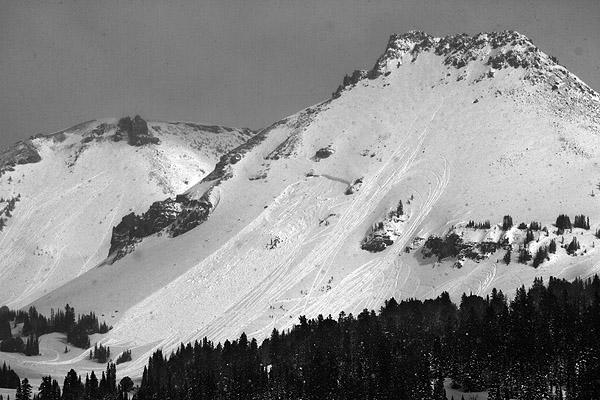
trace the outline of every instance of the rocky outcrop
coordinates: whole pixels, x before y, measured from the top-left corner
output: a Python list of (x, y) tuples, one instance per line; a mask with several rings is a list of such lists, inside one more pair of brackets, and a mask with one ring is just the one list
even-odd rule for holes
[(160, 140), (149, 132), (147, 122), (138, 115), (136, 115), (133, 120), (129, 117), (124, 117), (120, 119), (117, 125), (117, 131), (113, 137), (114, 142), (126, 139), (129, 145), (134, 146), (142, 146), (148, 144), (159, 144)]
[[(198, 132), (209, 132), (215, 134), (238, 131), (244, 136), (248, 136), (249, 137), (254, 135), (254, 131), (248, 128), (242, 128), (236, 129), (228, 127), (215, 125), (204, 125), (195, 123), (187, 122), (171, 122), (171, 124), (185, 126), (193, 129)], [(155, 129), (157, 127), (152, 127)]]
[[(480, 62), (494, 69), (510, 68), (539, 68), (556, 65), (556, 59), (540, 51), (526, 36), (514, 31), (509, 31), (486, 33), (480, 33), (472, 37), (466, 34), (462, 34), (437, 38), (433, 37), (422, 31), (412, 31), (401, 35), (395, 34), (390, 37), (386, 50), (379, 58), (372, 70), (366, 71), (357, 70), (350, 76), (345, 76), (343, 82), (333, 94), (333, 98), (339, 97), (344, 90), (355, 85), (363, 79), (375, 79), (382, 75), (389, 75), (391, 66), (399, 67), (406, 61), (414, 62), (421, 53), (428, 52), (443, 57), (443, 64), (458, 69), (466, 67), (470, 62)], [(494, 77), (492, 72), (487, 77)]]
[(380, 252), (393, 245), (402, 232), (402, 224), (408, 220), (408, 216), (404, 213), (402, 200), (400, 201), (395, 209), (389, 211), (383, 220), (375, 223), (369, 231), (361, 244), (361, 249), (371, 252)]
[(332, 154), (336, 153), (335, 152), (334, 148), (330, 145), (329, 146), (322, 148), (318, 150), (317, 151), (313, 157), (312, 160), (318, 162), (323, 159), (329, 158)]
[(186, 197), (182, 204), (182, 209), (180, 214), (169, 230), (172, 237), (176, 237), (193, 229), (207, 220), (213, 208), (213, 204), (208, 200), (208, 193), (199, 200), (187, 199)]
[(114, 125), (105, 123), (101, 123), (95, 128), (83, 135), (82, 143), (87, 143), (91, 142), (95, 140), (97, 141), (103, 139), (105, 134), (115, 127)]
[(40, 162), (42, 158), (33, 144), (31, 139), (27, 140), (18, 142), (14, 145), (1, 151), (0, 154), (0, 171), (4, 171), (9, 170), (16, 165), (20, 165)]
[(180, 235), (194, 228), (206, 220), (213, 208), (213, 204), (209, 201), (209, 192), (199, 200), (192, 199), (185, 195), (178, 195), (175, 199), (169, 198), (165, 200), (154, 202), (145, 213), (138, 215), (131, 213), (125, 216), (117, 226), (113, 228), (109, 253), (113, 262), (123, 257), (134, 250), (137, 243), (141, 242), (144, 238), (156, 234), (163, 233), (175, 237)]
[[(193, 229), (207, 220), (219, 199), (213, 194), (218, 193), (220, 183), (232, 177), (234, 172), (233, 166), (241, 161), (247, 153), (264, 141), (271, 131), (284, 124), (294, 128), (290, 137), (298, 135), (329, 102), (327, 101), (313, 107), (308, 108), (297, 115), (278, 122), (260, 131), (246, 142), (223, 155), (215, 166), (214, 170), (203, 179), (202, 183), (210, 182), (210, 188), (198, 200), (185, 195), (179, 195), (174, 199), (169, 199), (154, 203), (149, 210), (141, 215), (131, 214), (125, 216), (119, 225), (113, 228), (109, 257), (114, 261), (133, 251), (136, 245), (145, 237), (160, 233), (167, 234), (171, 237), (176, 237)], [(148, 126), (137, 116), (132, 122), (129, 118), (124, 118), (119, 121), (117, 135), (124, 139), (123, 132), (127, 132), (130, 144), (137, 145), (137, 138), (144, 137)], [(266, 159), (277, 159), (281, 157), (288, 157), (294, 149), (292, 145), (288, 146), (277, 147)], [(267, 175), (265, 170), (254, 179), (260, 179)], [(191, 127), (205, 127), (186, 123), (181, 123)], [(328, 155), (319, 153), (323, 158)], [(213, 133), (220, 133), (220, 128)], [(249, 136), (253, 131), (247, 130)], [(134, 122), (139, 118), (138, 123)]]
[(345, 192), (346, 195), (350, 195), (355, 193), (359, 191), (363, 183), (365, 177), (361, 177), (354, 180), (351, 185), (349, 185)]
[(138, 215), (131, 213), (122, 218), (121, 222), (117, 226), (113, 228), (109, 253), (110, 255), (114, 254), (114, 260), (118, 260), (133, 250), (136, 243), (140, 242), (143, 238), (159, 232), (175, 221), (178, 216), (181, 212), (181, 204), (173, 199), (169, 198), (165, 200), (154, 202), (144, 214)]

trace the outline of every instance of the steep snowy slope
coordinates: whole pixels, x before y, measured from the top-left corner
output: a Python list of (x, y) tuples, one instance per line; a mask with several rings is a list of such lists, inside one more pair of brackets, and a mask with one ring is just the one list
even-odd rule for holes
[(61, 132), (49, 135), (39, 135), (2, 152), (2, 174), (0, 178), (0, 191), (3, 229), (0, 233), (0, 304), (15, 307), (23, 306), (92, 268), (108, 256), (112, 228), (125, 214), (147, 209), (152, 202), (186, 189), (212, 170), (220, 156), (251, 137), (251, 131), (185, 123), (146, 122), (139, 118), (139, 125), (148, 127), (137, 136), (129, 134), (124, 126), (119, 127), (116, 118), (87, 122)]
[[(97, 310), (115, 326), (102, 342), (113, 347), (132, 347), (135, 361), (121, 367), (124, 374), (139, 373), (153, 345), (164, 346), (167, 352), (180, 342), (207, 336), (218, 341), (234, 337), (244, 331), (251, 336), (266, 337), (274, 327), (287, 328), (302, 314), (310, 316), (379, 307), (387, 297), (432, 297), (446, 290), (456, 300), (464, 290), (484, 295), (496, 286), (508, 292), (538, 276), (582, 277), (597, 271), (600, 259), (591, 234), (576, 230), (587, 249), (577, 258), (560, 253), (537, 269), (521, 264), (500, 265), (504, 251), (478, 263), (467, 259), (462, 268), (453, 267), (454, 260), (440, 264), (422, 257), (422, 238), (447, 232), (451, 226), (485, 218), (500, 224), (503, 216), (510, 213), (516, 222), (538, 220), (548, 227), (560, 213), (589, 215), (593, 231), (600, 224), (598, 197), (591, 195), (600, 177), (600, 97), (571, 73), (533, 46), (526, 37), (513, 32), (434, 38), (419, 31), (391, 38), (387, 49), (372, 71), (356, 71), (330, 99), (262, 130), (247, 143), (222, 157), (214, 171), (184, 194), (186, 210), (177, 215), (171, 225), (137, 243), (134, 251), (112, 264), (93, 269), (34, 303), (41, 310), (69, 303), (82, 310)], [(405, 213), (394, 221), (393, 241), (383, 251), (371, 252), (361, 248), (366, 237), (384, 220), (388, 221), (402, 199)], [(500, 237), (495, 226), (488, 235)]]

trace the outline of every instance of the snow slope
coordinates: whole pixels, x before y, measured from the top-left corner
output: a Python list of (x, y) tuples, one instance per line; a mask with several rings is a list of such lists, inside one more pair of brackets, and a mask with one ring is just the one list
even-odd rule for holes
[[(132, 147), (124, 141), (114, 142), (108, 138), (116, 131), (116, 118), (84, 123), (64, 131), (49, 135), (39, 135), (26, 142), (40, 155), (42, 161), (6, 167), (0, 179), (0, 197), (6, 200), (19, 196), (9, 217), (3, 214), (6, 225), (0, 233), (0, 304), (15, 308), (21, 307), (91, 269), (107, 257), (112, 228), (126, 213), (145, 209), (154, 201), (182, 192), (212, 169), (221, 155), (251, 137), (251, 131), (183, 123), (150, 122), (149, 131), (160, 140), (161, 144)], [(0, 205), (0, 210), (7, 205), (5, 200)]]
[[(456, 301), (464, 291), (485, 295), (495, 286), (510, 294), (519, 285), (532, 283), (534, 276), (575, 278), (597, 272), (600, 261), (591, 233), (575, 231), (586, 244), (586, 251), (576, 258), (560, 253), (537, 269), (517, 263), (501, 264), (503, 252), (481, 262), (467, 261), (461, 269), (452, 268), (453, 261), (440, 263), (422, 257), (417, 238), (446, 233), (451, 226), (474, 220), (501, 223), (503, 215), (511, 214), (516, 222), (538, 220), (549, 227), (560, 213), (589, 215), (594, 232), (600, 221), (597, 196), (590, 196), (599, 181), (600, 97), (520, 34), (509, 32), (435, 39), (419, 31), (405, 35), (395, 35), (372, 71), (356, 71), (331, 99), (274, 124), (225, 157), (213, 173), (186, 192), (199, 198), (210, 189), (213, 207), (207, 221), (175, 239), (158, 233), (143, 240), (134, 252), (113, 264), (92, 269), (32, 304), (42, 310), (63, 305), (67, 300), (78, 309), (101, 312), (115, 328), (101, 341), (106, 345), (133, 349), (134, 361), (120, 366), (120, 373), (138, 375), (153, 347), (163, 347), (168, 352), (181, 342), (208, 337), (216, 341), (237, 337), (242, 331), (259, 338), (268, 336), (273, 328), (289, 328), (300, 315), (337, 314), (342, 310), (355, 313), (366, 307), (378, 309), (386, 298), (429, 298), (447, 290)], [(401, 200), (406, 216), (395, 228), (395, 243), (375, 254), (361, 249), (362, 240)], [(350, 184), (360, 177), (363, 183), (355, 193), (346, 194)], [(404, 251), (415, 242), (413, 252)]]

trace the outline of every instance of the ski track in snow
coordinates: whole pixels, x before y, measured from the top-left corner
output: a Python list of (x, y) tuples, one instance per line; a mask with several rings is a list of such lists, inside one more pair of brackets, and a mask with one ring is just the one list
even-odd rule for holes
[[(270, 270), (260, 281), (235, 287), (236, 293), (229, 293), (236, 301), (199, 330), (185, 330), (160, 344), (164, 351), (170, 351), (181, 342), (199, 340), (206, 336), (215, 341), (233, 337), (259, 317), (265, 317), (267, 305), (279, 304), (284, 313), (280, 316), (273, 315), (273, 321), (258, 331), (248, 333), (252, 336), (266, 337), (274, 327), (287, 329), (297, 322), (291, 316), (303, 315), (312, 316), (328, 310), (355, 310), (379, 306), (395, 291), (404, 290), (411, 277), (410, 267), (398, 262), (398, 257), (448, 185), (450, 175), (447, 161), (443, 157), (431, 162), (426, 174), (431, 183), (426, 194), (417, 194), (423, 200), (412, 203), (420, 206), (413, 213), (400, 237), (384, 253), (375, 255), (373, 259), (352, 271), (328, 291), (319, 290), (332, 275), (334, 261), (343, 247), (345, 233), (353, 231), (366, 222), (373, 211), (394, 186), (402, 183), (417, 159), (431, 123), (444, 102), (443, 97), (428, 118), (421, 120), (424, 125), (419, 130), (419, 116), (412, 122), (403, 141), (381, 167), (369, 175), (353, 199), (339, 202), (339, 190), (324, 181), (313, 178), (290, 185), (261, 216), (247, 226), (218, 251), (177, 281), (183, 284), (197, 287), (179, 291), (171, 301), (172, 306), (182, 302), (194, 301), (194, 292), (210, 292), (217, 285), (223, 285), (253, 275), (248, 269), (253, 265), (267, 266)], [(327, 232), (310, 233), (318, 225), (319, 217), (333, 207), (344, 209), (336, 221), (326, 228)], [(270, 254), (262, 249), (269, 235), (259, 232), (265, 224), (271, 233), (281, 232), (281, 237), (290, 239)], [(308, 284), (306, 293), (301, 297), (291, 296), (289, 292), (303, 283)], [(250, 251), (231, 251), (232, 246), (241, 242)], [(155, 299), (146, 299), (138, 306), (147, 310)], [(120, 335), (117, 326), (114, 334), (116, 342), (128, 336), (126, 332)], [(308, 242), (315, 244), (308, 252), (302, 245)], [(247, 293), (240, 293), (241, 287), (252, 287)], [(142, 316), (129, 315), (130, 322)]]
[[(69, 227), (86, 209), (95, 200), (112, 184), (113, 180), (104, 171), (97, 174), (88, 180), (80, 182), (68, 188), (59, 187), (52, 190), (46, 189), (33, 199), (28, 200), (22, 199), (21, 202), (27, 203), (25, 207), (15, 207), (15, 223), (9, 223), (7, 229), (0, 242), (0, 256), (5, 264), (0, 273), (0, 279), (14, 272), (16, 268), (22, 265), (26, 255), (24, 249), (17, 246), (2, 247), (3, 242), (11, 237), (15, 240), (25, 240), (32, 248), (34, 244), (42, 244), (49, 253), (52, 262), (49, 267), (38, 269), (33, 277), (26, 282), (18, 291), (18, 295), (13, 294), (4, 302), (9, 306), (23, 301), (40, 289), (55, 272), (60, 267), (62, 255), (69, 245), (59, 245), (61, 235), (69, 233)], [(89, 184), (93, 180), (100, 180), (91, 191), (84, 191), (85, 197), (81, 199), (76, 209), (70, 211), (67, 217), (57, 225), (52, 220), (48, 220), (43, 228), (34, 230), (30, 225), (30, 221), (36, 213), (44, 213), (47, 208), (59, 203), (64, 197), (83, 189), (85, 184)], [(13, 228), (17, 232), (31, 232), (27, 237), (14, 238), (12, 234)]]

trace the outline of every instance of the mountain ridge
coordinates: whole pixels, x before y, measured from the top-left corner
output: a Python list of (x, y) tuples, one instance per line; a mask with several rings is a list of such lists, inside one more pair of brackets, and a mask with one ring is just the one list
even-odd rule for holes
[[(133, 348), (134, 361), (121, 367), (120, 373), (139, 374), (152, 348), (162, 347), (166, 353), (184, 342), (208, 338), (216, 341), (236, 337), (242, 332), (259, 338), (268, 336), (272, 328), (287, 329), (301, 315), (356, 313), (365, 308), (378, 308), (387, 298), (430, 298), (447, 291), (454, 300), (469, 291), (485, 296), (494, 286), (508, 293), (539, 276), (584, 277), (598, 270), (600, 255), (595, 248), (593, 231), (600, 226), (596, 196), (592, 196), (600, 170), (598, 124), (599, 97), (548, 56), (540, 55), (544, 68), (534, 66), (536, 60), (506, 53), (493, 65), (503, 46), (493, 49), (490, 41), (480, 44), (459, 34), (456, 42), (465, 52), (448, 49), (437, 55), (434, 47), (447, 48), (424, 33), (410, 34), (421, 41), (395, 36), (381, 60), (381, 74), (354, 73), (339, 95), (272, 124), (241, 145), (224, 152), (207, 175), (178, 194), (190, 201), (208, 200), (206, 218), (190, 220), (195, 227), (177, 235), (154, 232), (135, 243), (131, 252), (110, 265), (94, 268), (30, 304), (41, 310), (62, 307), (67, 299), (81, 311), (93, 310), (108, 319), (115, 328), (99, 341), (116, 349)], [(517, 221), (540, 221), (552, 231), (552, 221), (561, 213), (589, 215), (592, 231), (563, 232), (566, 242), (578, 234), (584, 247), (576, 258), (563, 252), (537, 267), (521, 264), (502, 265), (501, 245), (481, 260), (466, 259), (459, 267), (453, 257), (438, 262), (425, 256), (426, 238), (452, 231), (465, 236), (465, 241), (510, 239), (517, 246), (522, 245), (524, 233), (515, 228), (506, 232), (496, 223), (487, 230), (471, 231), (466, 221), (500, 221), (509, 213)], [(370, 251), (361, 247), (367, 240), (386, 234), (385, 247)], [(530, 246), (533, 252), (558, 235), (550, 231), (551, 238), (541, 234)], [(180, 214), (169, 225), (187, 222)], [(526, 40), (517, 46), (530, 48)]]
[(213, 168), (219, 156), (253, 135), (251, 130), (195, 124), (180, 125), (154, 121), (147, 122), (138, 116), (132, 119), (128, 117), (91, 120), (51, 134), (40, 134), (19, 142), (0, 153), (0, 197), (10, 203), (2, 212), (0, 280), (1, 285), (14, 288), (0, 293), (0, 302), (13, 306), (23, 305), (45, 291), (51, 290), (100, 263), (106, 256), (100, 258), (109, 239), (112, 220), (134, 210), (147, 207), (157, 197), (182, 191)]

